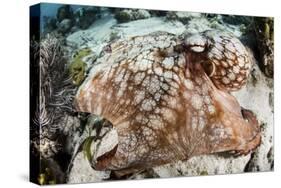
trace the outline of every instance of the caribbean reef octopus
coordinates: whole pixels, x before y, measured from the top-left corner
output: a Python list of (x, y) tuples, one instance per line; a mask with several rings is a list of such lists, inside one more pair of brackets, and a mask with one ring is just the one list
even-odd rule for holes
[(230, 92), (238, 90), (246, 84), (252, 65), (252, 61), (245, 46), (232, 34), (220, 31), (207, 31), (197, 34), (178, 36), (163, 32), (158, 32), (142, 36), (133, 37), (129, 39), (116, 41), (106, 46), (100, 58), (96, 61), (87, 78), (78, 90), (75, 100), (77, 111), (86, 112), (97, 115), (109, 121), (117, 132), (118, 142), (106, 152), (95, 156), (90, 161), (93, 168), (97, 170), (110, 170), (120, 172), (130, 172), (181, 160), (186, 160), (196, 155), (226, 152), (237, 155), (247, 154), (259, 146), (261, 139), (260, 130), (257, 119), (251, 111), (242, 108)]

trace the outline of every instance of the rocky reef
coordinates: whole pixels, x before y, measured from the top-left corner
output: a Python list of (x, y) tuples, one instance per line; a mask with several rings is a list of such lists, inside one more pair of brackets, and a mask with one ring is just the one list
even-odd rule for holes
[(254, 19), (254, 27), (256, 36), (258, 40), (257, 39), (259, 53), (259, 57), (262, 64), (261, 64), (262, 69), (266, 76), (273, 78), (274, 72), (274, 27), (273, 18), (266, 18), (258, 17)]
[[(274, 107), (273, 100), (274, 96), (273, 89), (273, 19), (196, 13), (92, 7), (85, 6), (74, 9), (70, 6), (64, 5), (58, 9), (55, 17), (45, 18), (45, 29), (39, 44), (33, 43), (35, 51), (42, 56), (42, 66), (44, 74), (40, 82), (42, 86), (42, 96), (36, 100), (42, 105), (35, 120), (41, 128), (42, 133), (34, 133), (31, 143), (34, 157), (39, 156), (42, 161), (42, 168), (35, 176), (40, 184), (76, 183), (91, 182), (119, 179), (136, 179), (160, 177), (190, 176), (265, 171), (274, 170), (273, 121)], [(196, 149), (187, 148), (188, 157), (182, 157), (183, 151), (177, 152), (181, 155), (161, 157), (164, 161), (156, 160), (141, 160), (145, 166), (136, 165), (133, 151), (128, 153), (132, 156), (129, 163), (133, 169), (118, 172), (117, 167), (122, 165), (119, 159), (109, 168), (108, 160), (116, 153), (120, 152), (116, 146), (122, 137), (131, 136), (128, 142), (123, 141), (119, 148), (131, 147), (137, 133), (129, 134), (127, 129), (114, 127), (125, 117), (125, 112), (113, 117), (113, 113), (119, 104), (114, 97), (120, 95), (129, 99), (132, 93), (122, 90), (122, 85), (127, 78), (125, 74), (120, 78), (119, 88), (114, 90), (113, 80), (118, 80), (118, 76), (108, 79), (102, 79), (102, 69), (110, 77), (111, 73), (108, 67), (114, 66), (117, 62), (123, 62), (122, 67), (134, 71), (135, 69), (149, 71), (149, 62), (156, 61), (167, 63), (165, 70), (171, 65), (171, 70), (177, 69), (179, 80), (183, 79), (180, 65), (176, 69), (174, 65), (185, 61), (182, 49), (189, 47), (188, 51), (197, 54), (189, 54), (190, 61), (206, 61), (199, 53), (205, 50), (206, 44), (232, 50), (228, 43), (219, 44), (213, 41), (218, 41), (220, 37), (207, 34), (209, 30), (221, 33), (230, 33), (231, 37), (222, 39), (237, 42), (230, 42), (237, 50), (237, 66), (240, 57), (247, 53), (246, 61), (252, 63), (240, 72), (236, 68), (230, 69), (235, 73), (236, 71), (247, 76), (242, 78), (241, 85), (235, 82), (240, 77), (236, 75), (223, 79), (224, 71), (229, 71), (224, 67), (235, 67), (235, 61), (229, 61), (230, 52), (220, 59), (209, 55), (207, 60), (212, 62), (202, 68), (208, 77), (202, 76), (202, 90), (214, 87), (235, 98), (242, 112), (246, 109), (250, 110), (254, 116), (241, 113), (241, 119), (246, 118), (249, 123), (254, 119), (260, 130), (249, 130), (249, 135), (240, 137), (245, 139), (245, 143), (249, 143), (247, 136), (259, 135), (255, 142), (247, 152), (234, 144), (230, 144), (229, 149), (224, 145), (218, 149), (212, 149), (199, 144)], [(150, 114), (154, 114), (155, 110), (153, 103), (149, 102), (137, 109), (153, 109)], [(181, 91), (183, 87), (195, 86), (197, 82), (180, 85), (176, 93), (189, 94)], [(167, 86), (176, 87), (172, 82), (163, 80), (160, 87), (165, 88), (165, 81)], [(175, 120), (168, 125), (176, 122), (175, 116), (179, 114), (171, 112), (169, 120)], [(223, 61), (228, 62), (214, 68), (216, 61)], [(111, 90), (115, 91), (115, 95), (104, 100), (105, 96), (109, 95)], [(198, 103), (190, 103), (190, 106), (201, 107), (200, 98)], [(89, 88), (95, 88), (90, 93), (96, 97), (89, 98), (88, 94)], [(199, 67), (190, 68), (191, 76), (196, 69), (199, 73)], [(146, 85), (154, 87), (152, 78)], [(169, 97), (170, 106), (177, 103)], [(233, 45), (241, 41), (244, 47)], [(85, 94), (91, 101), (84, 102)], [(168, 62), (168, 57), (173, 58), (172, 64)], [(235, 155), (228, 150), (232, 150), (241, 155)], [(139, 147), (138, 152), (147, 152)], [(122, 69), (111, 70), (122, 73)], [(155, 152), (161, 147), (156, 144)], [(173, 153), (175, 149), (170, 150), (165, 153)], [(38, 53), (38, 45), (43, 46)], [(210, 100), (214, 102), (214, 98), (210, 94)], [(125, 105), (124, 109), (129, 109), (130, 105)], [(166, 49), (161, 51), (156, 53), (157, 49)], [(235, 127), (233, 121), (229, 127)], [(212, 54), (221, 53), (214, 50)], [(134, 40), (138, 45), (129, 42)], [(154, 124), (159, 125), (156, 118)], [(140, 121), (145, 119), (142, 114)], [(194, 156), (192, 151), (199, 154)], [(177, 161), (169, 160), (174, 157)], [(140, 88), (131, 88), (135, 91)], [(236, 105), (230, 104), (235, 109)], [(204, 134), (210, 135), (211, 131)], [(169, 135), (171, 140), (174, 135)], [(234, 110), (229, 114), (235, 114)], [(198, 118), (198, 126), (201, 125)], [(183, 43), (187, 46), (179, 45)]]
[(99, 7), (91, 7), (83, 6), (78, 8), (74, 10), (71, 5), (64, 5), (58, 8), (58, 9), (55, 17), (47, 16), (44, 17), (44, 25), (43, 29), (44, 33), (42, 34), (55, 33), (65, 35), (67, 35), (81, 29), (83, 30), (89, 28), (93, 22), (97, 20), (100, 17), (101, 11)]
[(115, 18), (119, 23), (123, 23), (140, 19), (144, 19), (149, 18), (151, 17), (150, 13), (146, 10), (140, 9), (133, 10), (129, 9), (123, 9), (115, 12)]

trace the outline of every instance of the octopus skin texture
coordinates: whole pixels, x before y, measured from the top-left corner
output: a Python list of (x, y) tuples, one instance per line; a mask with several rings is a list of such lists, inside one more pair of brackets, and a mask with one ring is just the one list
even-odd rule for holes
[(246, 49), (241, 42), (230, 34), (219, 31), (207, 31), (202, 33), (181, 37), (167, 33), (159, 32), (118, 41), (109, 44), (101, 57), (95, 63), (88, 77), (80, 87), (75, 99), (77, 111), (86, 112), (100, 116), (111, 122), (118, 135), (118, 142), (114, 148), (92, 160), (92, 166), (97, 170), (108, 170), (128, 172), (147, 168), (181, 160), (186, 160), (196, 155), (217, 153), (224, 152), (235, 153), (236, 155), (247, 154), (259, 146), (261, 139), (259, 126), (255, 116), (251, 111), (241, 108), (238, 102), (229, 92), (237, 90), (245, 85), (251, 68), (252, 62)]

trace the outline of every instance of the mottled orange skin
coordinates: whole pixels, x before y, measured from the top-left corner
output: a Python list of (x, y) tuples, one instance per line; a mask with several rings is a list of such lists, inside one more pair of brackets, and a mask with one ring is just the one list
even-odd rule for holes
[[(95, 160), (93, 167), (98, 170), (111, 170), (128, 172), (186, 159), (196, 155), (233, 151), (239, 154), (246, 154), (257, 147), (260, 142), (260, 131), (256, 118), (250, 111), (242, 110), (238, 102), (228, 91), (241, 88), (244, 83), (236, 87), (232, 82), (228, 85), (219, 81), (217, 72), (213, 73), (212, 77), (207, 76), (205, 64), (213, 60), (209, 52), (213, 50), (211, 45), (216, 45), (211, 36), (206, 33), (201, 34), (207, 37), (208, 44), (204, 47), (204, 51), (199, 53), (193, 51), (189, 44), (183, 45), (183, 41), (179, 40), (173, 35), (166, 33), (156, 33), (110, 44), (110, 51), (105, 53), (97, 62), (89, 76), (80, 88), (76, 97), (76, 106), (78, 111), (87, 112), (101, 116), (110, 121), (116, 129), (118, 134), (118, 144), (115, 149)], [(221, 64), (217, 64), (216, 70), (220, 70)], [(243, 55), (247, 55), (244, 50)]]

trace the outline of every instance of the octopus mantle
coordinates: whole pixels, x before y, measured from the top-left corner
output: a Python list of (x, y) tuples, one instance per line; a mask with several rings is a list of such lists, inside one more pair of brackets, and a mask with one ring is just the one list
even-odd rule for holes
[(98, 170), (113, 170), (142, 169), (180, 160), (185, 160), (196, 155), (223, 152), (234, 152), (238, 154), (246, 154), (256, 148), (260, 142), (260, 132), (258, 123), (253, 113), (248, 110), (242, 109), (237, 101), (229, 92), (239, 89), (246, 83), (252, 64), (246, 49), (238, 39), (229, 34), (216, 31), (209, 31), (181, 38), (167, 33), (159, 32), (115, 42), (107, 46), (102, 55), (95, 63), (88, 77), (81, 86), (76, 97), (75, 104), (78, 111), (91, 113), (102, 117), (111, 122), (118, 135), (118, 142), (114, 148), (92, 160), (92, 166)]

